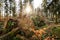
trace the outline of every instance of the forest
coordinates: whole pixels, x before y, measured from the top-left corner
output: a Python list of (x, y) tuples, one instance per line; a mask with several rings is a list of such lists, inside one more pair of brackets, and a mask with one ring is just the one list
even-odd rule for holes
[(60, 0), (0, 0), (0, 40), (60, 40)]

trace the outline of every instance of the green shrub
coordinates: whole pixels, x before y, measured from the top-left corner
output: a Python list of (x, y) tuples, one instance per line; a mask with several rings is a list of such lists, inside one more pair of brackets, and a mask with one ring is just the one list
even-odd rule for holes
[(37, 16), (31, 19), (33, 20), (35, 26), (40, 27), (45, 25), (45, 22), (42, 20), (41, 20), (40, 16)]
[(11, 20), (8, 20), (6, 28), (8, 33), (9, 31), (13, 30), (12, 29), (17, 27), (18, 25), (18, 24), (17, 20), (9, 19)]
[(55, 27), (53, 28), (52, 29), (52, 34), (53, 34), (59, 38), (60, 38), (60, 27)]

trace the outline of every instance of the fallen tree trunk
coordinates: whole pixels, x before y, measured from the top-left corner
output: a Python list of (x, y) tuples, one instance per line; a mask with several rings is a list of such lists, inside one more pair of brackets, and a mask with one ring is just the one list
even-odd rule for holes
[(11, 32), (13, 34), (17, 33), (15, 32), (17, 31), (21, 28), (18, 27), (14, 29), (6, 34), (5, 34), (1, 36), (0, 35), (0, 39), (1, 39), (8, 36), (9, 35), (11, 35)]

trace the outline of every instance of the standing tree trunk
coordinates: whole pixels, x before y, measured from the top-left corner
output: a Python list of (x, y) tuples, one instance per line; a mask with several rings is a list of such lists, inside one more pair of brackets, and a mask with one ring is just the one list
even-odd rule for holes
[(23, 10), (22, 0), (20, 0), (20, 12), (19, 17), (23, 16), (22, 15), (22, 8)]

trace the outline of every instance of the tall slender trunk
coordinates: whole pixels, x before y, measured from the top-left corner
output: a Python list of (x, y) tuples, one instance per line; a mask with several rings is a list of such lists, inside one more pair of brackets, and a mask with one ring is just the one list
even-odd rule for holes
[(22, 8), (23, 10), (22, 0), (20, 0), (20, 13), (19, 15), (21, 18), (22, 14)]

